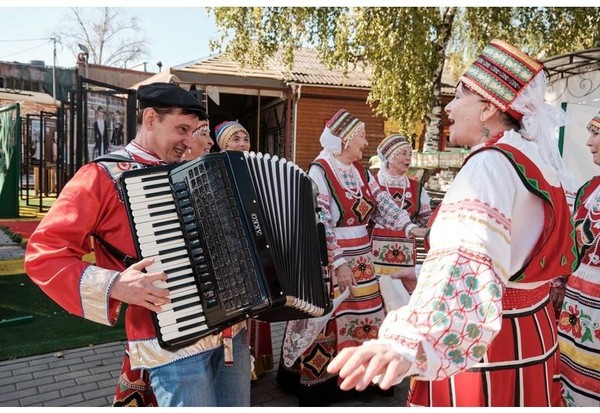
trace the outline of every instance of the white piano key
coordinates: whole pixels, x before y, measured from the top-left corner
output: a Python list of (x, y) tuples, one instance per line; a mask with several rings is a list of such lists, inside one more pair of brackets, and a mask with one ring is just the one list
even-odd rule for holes
[[(165, 265), (169, 265), (169, 259), (173, 259), (173, 261), (177, 261), (184, 258), (189, 261), (189, 257), (187, 255), (187, 250), (180, 250), (182, 251), (177, 251), (169, 253), (162, 254), (148, 255), (144, 257), (149, 258), (154, 258), (155, 262), (159, 262)], [(174, 268), (173, 266), (169, 268)]]
[(185, 244), (183, 235), (180, 231), (174, 230), (172, 232), (160, 234), (157, 234), (153, 237), (148, 236), (142, 240), (138, 238), (138, 243), (140, 247), (148, 247), (165, 245), (169, 244), (170, 245), (177, 243), (183, 243), (184, 246)]
[(153, 198), (157, 198), (164, 195), (170, 195), (170, 189), (167, 185), (166, 187), (149, 188), (137, 190), (127, 190), (130, 204), (147, 203), (153, 200)]
[[(170, 293), (169, 297), (172, 301), (173, 300), (182, 296), (191, 294), (195, 294), (199, 297), (200, 297), (200, 293), (198, 291), (198, 286), (195, 284)], [(192, 276), (190, 276), (190, 280), (191, 279), (195, 278)]]
[[(179, 279), (179, 280), (167, 282), (158, 282), (153, 285), (158, 286), (156, 287), (167, 289), (176, 287), (185, 284), (192, 282), (196, 283), (195, 282), (193, 275), (191, 272), (189, 277)], [(184, 287), (186, 288), (176, 289), (178, 290), (173, 290), (172, 293), (178, 293), (183, 290), (187, 289), (189, 287)], [(170, 296), (171, 299), (174, 296)]]
[[(139, 246), (143, 256), (161, 255), (162, 257), (161, 251), (176, 249), (183, 254), (187, 254), (187, 250), (186, 245), (184, 241), (180, 239), (176, 240), (172, 240), (172, 241), (159, 244), (153, 243), (146, 243)], [(176, 252), (172, 252), (172, 254)]]
[(162, 185), (166, 188), (169, 188), (169, 181), (167, 175), (161, 176), (156, 175), (150, 180), (143, 180), (127, 179), (125, 182), (128, 192), (135, 191), (142, 191), (146, 188), (151, 185)]
[(152, 216), (148, 215), (142, 216), (138, 216), (133, 219), (136, 225), (136, 228), (139, 223), (150, 222), (157, 224), (155, 223), (158, 223), (168, 221), (175, 219), (178, 219), (178, 215), (175, 211), (174, 213), (167, 213), (163, 215), (159, 216)]
[[(167, 274), (168, 279), (169, 281), (180, 276), (184, 276), (188, 277), (193, 278), (193, 271), (191, 267), (189, 266), (185, 266), (187, 267), (182, 267), (180, 270), (168, 273)], [(156, 286), (158, 282), (155, 282)]]
[(151, 214), (155, 214), (159, 212), (172, 211), (176, 211), (176, 208), (174, 204), (168, 204), (146, 209), (140, 209), (131, 211), (131, 214), (133, 217), (150, 215)]
[[(130, 210), (136, 210), (147, 209), (152, 205), (147, 201), (150, 199), (152, 203), (158, 203), (169, 202), (174, 205), (175, 202), (171, 194), (165, 194), (159, 196), (148, 198), (149, 197), (134, 197), (137, 198), (133, 200), (129, 196)], [(136, 202), (138, 198), (139, 198), (139, 202)]]
[(202, 305), (199, 305), (187, 308), (178, 312), (167, 312), (161, 313), (157, 317), (160, 327), (171, 325), (177, 323), (177, 319), (191, 315), (197, 315), (197, 317), (192, 318), (197, 321), (205, 321), (205, 318)]
[(155, 239), (158, 232), (168, 232), (169, 235), (182, 235), (182, 233), (179, 221), (174, 221), (165, 225), (159, 226), (152, 225), (151, 223), (146, 223), (142, 224), (136, 228), (136, 232), (139, 244), (145, 242), (150, 238)]
[(163, 336), (167, 334), (178, 332), (183, 327), (202, 322), (206, 323), (206, 321), (203, 316), (199, 319), (192, 319), (184, 321), (181, 321), (174, 324), (167, 325), (163, 327), (160, 329)]
[[(130, 177), (129, 177), (125, 180), (126, 184), (131, 184), (143, 182), (149, 182), (151, 181), (164, 179), (168, 180), (168, 177), (169, 171), (162, 171), (158, 172), (155, 172), (151, 174), (141, 175)], [(153, 179), (148, 179), (151, 177)]]
[(186, 336), (205, 331), (209, 329), (208, 325), (204, 324), (203, 325), (193, 328), (180, 332), (175, 332), (163, 335), (162, 336), (162, 340), (167, 342), (178, 338)]
[(154, 272), (167, 271), (165, 270), (176, 268), (180, 266), (187, 265), (191, 265), (191, 261), (189, 257), (183, 257), (177, 260), (166, 263), (160, 261), (160, 257), (155, 256), (155, 262), (154, 262), (146, 268), (147, 272)]
[(199, 296), (195, 296), (187, 299), (175, 302), (171, 302), (162, 306), (161, 307), (161, 311), (157, 315), (170, 310), (176, 311), (174, 307), (179, 307), (183, 305), (189, 304), (197, 302), (200, 302), (200, 298)]

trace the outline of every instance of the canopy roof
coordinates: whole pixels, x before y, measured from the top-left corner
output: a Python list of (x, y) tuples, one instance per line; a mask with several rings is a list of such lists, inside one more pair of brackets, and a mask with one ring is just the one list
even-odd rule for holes
[(587, 49), (549, 57), (541, 60), (547, 73), (549, 82), (551, 82), (571, 76), (600, 69), (600, 48), (591, 48)]

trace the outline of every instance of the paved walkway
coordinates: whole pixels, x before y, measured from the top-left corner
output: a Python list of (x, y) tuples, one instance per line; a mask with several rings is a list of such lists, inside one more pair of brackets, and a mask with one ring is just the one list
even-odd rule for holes
[[(125, 346), (125, 342), (115, 342), (56, 353), (52, 353), (0, 362), (0, 407), (43, 406), (63, 407), (67, 406), (94, 407), (111, 406), (113, 394), (118, 378)], [(251, 406), (275, 407), (298, 406), (297, 398), (282, 391), (275, 381), (276, 370), (275, 368), (251, 384)], [(358, 398), (341, 401), (332, 406), (356, 406), (371, 407), (404, 406), (406, 398), (406, 381), (396, 387), (394, 397), (386, 397), (378, 395), (362, 395)], [(275, 365), (279, 362), (278, 350), (282, 339), (284, 323), (272, 323), (272, 331)]]
[[(0, 407), (11, 407), (30, 406), (34, 407), (49, 406), (59, 407), (72, 406), (94, 407), (111, 406), (114, 391), (118, 378), (125, 346), (125, 342), (115, 342), (56, 353), (45, 354), (0, 362)], [(276, 367), (253, 383), (251, 393), (251, 405), (269, 407), (298, 406), (297, 398), (282, 391), (275, 381)], [(332, 406), (347, 407), (361, 406), (368, 407), (404, 406), (407, 392), (407, 380), (396, 387), (394, 397), (387, 397), (370, 394), (336, 403)], [(21, 260), (25, 251), (0, 230), (0, 263)], [(274, 351), (274, 365), (277, 366), (284, 328), (284, 323), (271, 323), (272, 331), (272, 343)]]

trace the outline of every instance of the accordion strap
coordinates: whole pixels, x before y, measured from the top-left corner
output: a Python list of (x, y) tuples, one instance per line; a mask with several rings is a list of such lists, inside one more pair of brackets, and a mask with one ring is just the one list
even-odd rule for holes
[[(100, 242), (108, 251), (112, 256), (116, 258), (120, 261), (127, 267), (132, 265), (138, 261), (135, 258), (129, 255), (125, 254), (115, 247), (96, 234), (91, 235)], [(91, 162), (137, 162), (130, 158), (114, 153), (108, 153), (95, 158)]]
[(130, 158), (114, 153), (110, 153), (108, 154), (102, 155), (92, 160), (92, 162), (136, 162), (136, 161)]
[(138, 261), (135, 258), (129, 255), (125, 254), (99, 236), (95, 234), (91, 235), (100, 242), (108, 251), (112, 256), (116, 258), (120, 261), (127, 267), (132, 265)]

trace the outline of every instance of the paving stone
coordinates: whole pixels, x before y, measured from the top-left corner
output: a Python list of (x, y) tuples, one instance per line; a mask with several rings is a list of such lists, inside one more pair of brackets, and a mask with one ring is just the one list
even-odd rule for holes
[(52, 391), (50, 392), (37, 394), (32, 396), (28, 397), (21, 398), (21, 402), (22, 406), (43, 406), (43, 403), (49, 400), (52, 400), (60, 398), (60, 395), (58, 391)]
[(3, 398), (5, 401), (20, 400), (27, 397), (37, 395), (39, 390), (35, 387), (25, 389), (16, 391), (15, 392), (4, 395)]
[(76, 381), (79, 385), (80, 384), (88, 383), (92, 381), (96, 382), (100, 380), (106, 379), (112, 377), (107, 373), (101, 373), (103, 374), (95, 375), (90, 375), (77, 378), (76, 377)]
[(37, 387), (41, 394), (42, 393), (49, 392), (57, 390), (59, 391), (63, 388), (66, 387), (75, 386), (76, 384), (75, 380), (71, 379), (72, 380), (64, 380), (57, 382), (55, 382)]
[(108, 407), (112, 406), (112, 399), (111, 399), (110, 403), (106, 397), (100, 397), (90, 400), (86, 400), (72, 404), (71, 407), (79, 406), (82, 407)]
[(49, 401), (44, 403), (45, 408), (46, 407), (51, 407), (49, 406), (57, 407), (70, 406), (75, 404), (76, 403), (84, 401), (84, 397), (80, 394), (73, 394), (73, 395), (66, 397), (62, 397), (58, 399)]
[(20, 382), (29, 381), (33, 379), (33, 374), (31, 373), (22, 374), (17, 370), (16, 370), (14, 375), (0, 379), (0, 387), (6, 385)]
[(0, 399), (5, 397), (1, 397), (3, 394), (7, 393), (11, 393), (17, 390), (16, 385), (14, 384), (7, 384), (0, 387)]
[(40, 371), (36, 371), (32, 373), (35, 378), (39, 378), (49, 376), (56, 376), (64, 373), (68, 373), (70, 369), (66, 366), (65, 366), (53, 369), (45, 369)]
[(18, 390), (20, 390), (32, 387), (37, 387), (51, 383), (55, 383), (55, 379), (54, 376), (49, 376), (43, 377), (30, 380), (20, 381), (21, 382), (16, 382), (16, 386)]
[(84, 394), (90, 391), (95, 390), (99, 388), (98, 383), (94, 382), (91, 382), (83, 384), (77, 384), (72, 387), (67, 387), (60, 389), (60, 394), (66, 397), (75, 394)]

